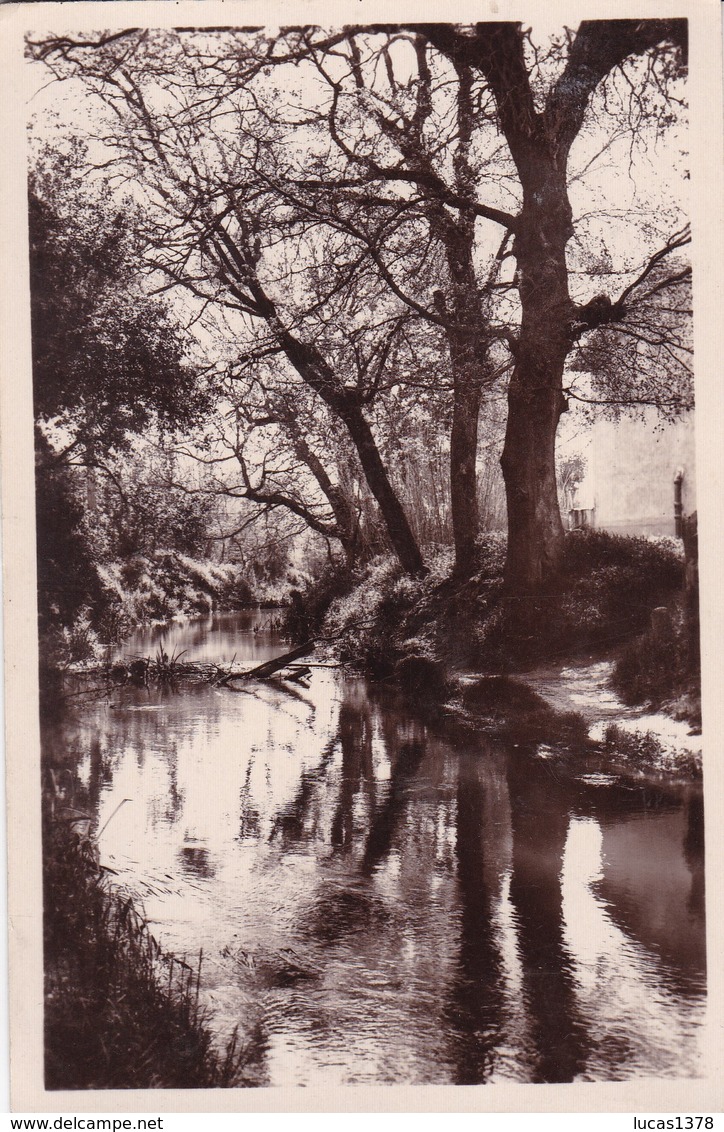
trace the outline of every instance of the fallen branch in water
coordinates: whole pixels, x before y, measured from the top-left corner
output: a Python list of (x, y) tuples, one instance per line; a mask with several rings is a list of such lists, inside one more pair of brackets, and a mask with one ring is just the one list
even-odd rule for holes
[[(373, 623), (374, 619), (370, 618), (359, 621), (347, 626), (343, 630), (328, 636), (321, 636), (310, 639), (290, 651), (245, 672), (237, 673), (230, 673), (216, 682), (220, 686), (229, 686), (229, 681), (237, 679), (258, 679), (263, 680), (288, 667), (293, 666), (293, 662), (312, 653), (318, 644), (331, 642), (337, 640), (352, 628), (358, 628), (364, 625)], [(300, 679), (300, 673), (298, 672), (289, 679)], [(305, 665), (305, 674), (309, 674), (309, 665)]]
[(103, 688), (82, 689), (68, 695), (81, 695), (92, 692), (106, 692), (109, 685), (146, 685), (152, 680), (169, 683), (179, 680), (204, 680), (218, 687), (231, 688), (231, 682), (238, 680), (265, 680), (286, 668), (295, 670), (288, 679), (299, 680), (310, 674), (312, 668), (338, 668), (338, 664), (311, 661), (304, 665), (294, 665), (294, 661), (308, 657), (318, 645), (337, 641), (349, 631), (374, 622), (373, 617), (348, 624), (336, 633), (311, 639), (289, 651), (250, 669), (233, 669), (236, 653), (229, 667), (210, 662), (181, 661), (182, 653), (166, 654), (162, 648), (154, 657), (136, 657), (92, 668), (85, 668), (78, 676), (104, 675), (108, 684)]
[(266, 679), (286, 667), (292, 662), (311, 653), (316, 646), (316, 641), (312, 639), (290, 651), (242, 673), (230, 673), (222, 679), (216, 682), (221, 686), (227, 685), (231, 679)]
[(291, 665), (290, 668), (289, 680), (297, 682), (303, 682), (307, 677), (311, 675), (311, 668), (307, 665), (298, 666), (296, 665)]

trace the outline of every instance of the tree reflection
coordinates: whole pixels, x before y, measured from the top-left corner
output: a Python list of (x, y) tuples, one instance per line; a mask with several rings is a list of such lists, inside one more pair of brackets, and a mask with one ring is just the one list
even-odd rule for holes
[(425, 744), (417, 739), (400, 744), (395, 756), (384, 802), (376, 808), (369, 830), (362, 862), (362, 872), (369, 874), (389, 854), (396, 828), (402, 817), (406, 805), (409, 785), (416, 775), (425, 754)]
[[(244, 1031), (260, 1016), (258, 1084), (274, 1082), (293, 1070), (301, 1075), (345, 1065), (349, 1080), (474, 1084), (512, 1075), (539, 1082), (613, 1078), (657, 1066), (662, 1049), (674, 1069), (691, 1037), (702, 987), (703, 818), (700, 792), (641, 788), (586, 774), (549, 750), (510, 749), (447, 720), (422, 719), (392, 693), (345, 677), (320, 704), (316, 722), (304, 722), (293, 698), (265, 688), (248, 712), (251, 698), (188, 690), (167, 700), (125, 687), (110, 703), (88, 704), (56, 731), (45, 725), (44, 762), (57, 803), (110, 817), (122, 793), (133, 794), (137, 807), (122, 809), (103, 838), (135, 885), (164, 901), (169, 874), (183, 873), (185, 899), (203, 893), (196, 911), (185, 901), (178, 936), (191, 952), (201, 931), (222, 957), (227, 943), (255, 958), (251, 966), (220, 962), (210, 1007), (226, 1024), (225, 983), (243, 1000)], [(629, 998), (609, 978), (622, 974), (619, 955), (634, 956), (624, 974), (635, 994)], [(595, 829), (601, 840), (589, 839), (590, 862), (574, 834)], [(143, 774), (137, 772), (136, 751), (142, 744), (147, 756)], [(182, 904), (166, 900), (170, 924)], [(214, 901), (220, 915), (203, 919)], [(565, 852), (565, 901), (560, 887)]]
[(182, 845), (177, 853), (182, 872), (204, 879), (209, 879), (215, 876), (216, 870), (210, 859), (208, 849), (202, 846)]
[(513, 868), (509, 895), (516, 911), (518, 947), (523, 969), (524, 996), (530, 1022), (534, 1061), (533, 1078), (535, 1082), (570, 1082), (584, 1069), (591, 1046), (591, 1037), (577, 1002), (573, 962), (564, 942), (564, 921), (562, 907), (561, 869), (569, 821), (570, 800), (566, 787), (545, 764), (539, 763), (521, 748), (511, 753), (509, 775), (513, 838)]
[(604, 873), (592, 889), (605, 903), (608, 917), (639, 947), (643, 948), (658, 977), (684, 995), (701, 993), (705, 978), (703, 799), (700, 791), (690, 791), (685, 801), (677, 792), (648, 788), (636, 791), (613, 787), (598, 794), (597, 813), (603, 835)]
[(500, 896), (501, 877), (497, 859), (500, 840), (505, 833), (501, 826), (502, 806), (492, 804), (483, 778), (490, 769), (479, 757), (462, 756), (460, 761), (457, 794), (457, 834), (456, 851), (458, 880), (462, 909), (458, 966), (446, 1012), (452, 1030), (451, 1041), (456, 1084), (480, 1084), (490, 1077), (504, 1019), (504, 992), (502, 980), (502, 962), (496, 930), (496, 902)]
[(342, 754), (342, 767), (339, 799), (332, 823), (331, 836), (332, 844), (346, 852), (350, 852), (353, 846), (355, 800), (362, 787), (366, 790), (369, 811), (373, 812), (375, 803), (375, 786), (372, 750), (372, 723), (369, 700), (364, 692), (355, 694), (354, 689), (350, 690), (340, 706), (338, 736)]
[(270, 843), (279, 836), (283, 850), (308, 838), (307, 823), (312, 808), (312, 804), (320, 785), (325, 779), (336, 754), (339, 743), (339, 733), (332, 737), (323, 750), (319, 763), (311, 769), (302, 772), (296, 794), (293, 800), (280, 811), (275, 817), (269, 837)]
[(261, 821), (259, 809), (255, 801), (251, 783), (255, 756), (251, 754), (248, 761), (244, 781), (240, 789), (239, 805), (240, 809), (239, 839), (243, 841), (245, 838), (258, 839), (261, 833)]

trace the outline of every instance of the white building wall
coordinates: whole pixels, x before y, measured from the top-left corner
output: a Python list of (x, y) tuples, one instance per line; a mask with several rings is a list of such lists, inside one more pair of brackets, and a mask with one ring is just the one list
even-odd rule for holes
[(680, 469), (683, 473), (682, 488), (683, 515), (696, 511), (696, 482), (693, 413), (672, 424), (662, 424), (654, 410), (649, 410), (644, 420), (596, 421), (586, 435), (579, 435), (576, 446), (586, 460), (586, 475), (579, 487), (576, 502), (581, 509), (595, 508), (592, 525), (620, 534), (671, 535), (675, 534), (674, 513), (674, 479)]

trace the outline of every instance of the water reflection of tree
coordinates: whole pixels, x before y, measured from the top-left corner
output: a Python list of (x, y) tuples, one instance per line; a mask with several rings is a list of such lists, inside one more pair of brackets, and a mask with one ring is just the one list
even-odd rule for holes
[(249, 755), (243, 784), (241, 785), (239, 801), (240, 813), (239, 837), (243, 842), (246, 838), (259, 839), (261, 832), (261, 817), (259, 809), (255, 802), (252, 787), (252, 774), (254, 766), (254, 753)]
[[(413, 785), (418, 778), (421, 765), (430, 749), (428, 730), (417, 714), (411, 711), (398, 696), (386, 696), (381, 692), (379, 702), (375, 702), (375, 717), (389, 763), (389, 778), (377, 782), (376, 796), (365, 839), (361, 865), (363, 873), (369, 875), (386, 859), (394, 844), (396, 835), (405, 823), (405, 816), (410, 802)], [(428, 782), (434, 796), (437, 788)]]
[(605, 861), (602, 875), (592, 887), (594, 894), (605, 903), (607, 917), (639, 947), (659, 979), (682, 995), (701, 995), (706, 971), (704, 904), (704, 854), (703, 795), (694, 789), (683, 799), (679, 792), (647, 786), (637, 790), (614, 785), (581, 802), (581, 811), (594, 815), (602, 830)]
[(558, 779), (552, 769), (537, 761), (521, 748), (512, 752), (509, 765), (509, 781), (513, 836), (513, 866), (510, 889), (510, 896), (516, 915), (519, 956), (522, 964), (524, 996), (534, 1047), (533, 1081), (538, 1082), (570, 1082), (584, 1069), (593, 1040), (577, 1001), (573, 960), (565, 944), (562, 902), (561, 871), (570, 813), (570, 787)]
[(185, 845), (180, 846), (177, 854), (180, 868), (182, 872), (204, 879), (209, 879), (214, 877), (216, 873), (216, 867), (212, 862), (207, 848), (203, 846)]
[[(85, 735), (72, 731), (67, 740), (61, 726), (55, 721), (52, 725), (41, 728), (41, 743), (44, 789), (52, 795), (55, 801), (82, 811), (93, 817), (96, 812), (102, 788), (112, 783), (111, 757), (106, 745), (97, 735)], [(87, 756), (88, 762), (88, 776), (81, 776), (80, 770)]]
[(321, 785), (324, 781), (337, 752), (339, 744), (339, 731), (337, 731), (324, 747), (320, 760), (317, 765), (302, 772), (295, 797), (278, 812), (273, 821), (269, 837), (270, 842), (279, 838), (282, 850), (294, 847), (301, 841), (314, 836), (316, 831), (316, 822), (311, 832), (307, 830), (309, 819)]
[[(315, 834), (321, 824), (315, 820), (310, 832), (310, 820), (320, 804), (320, 792), (328, 783), (336, 752), (341, 751), (342, 761), (330, 833), (332, 845), (347, 852), (353, 850), (355, 837), (355, 808), (360, 792), (364, 790), (367, 807), (367, 820), (361, 864), (362, 872), (368, 874), (387, 856), (405, 809), (409, 784), (415, 777), (425, 753), (424, 727), (396, 713), (376, 717), (365, 691), (350, 684), (340, 705), (336, 733), (325, 748), (317, 765), (301, 774), (296, 796), (275, 817), (269, 840), (280, 838), (283, 848), (289, 848)], [(376, 782), (373, 760), (373, 735), (378, 722), (382, 725), (385, 748), (391, 764), (389, 780), (383, 784)]]
[(426, 750), (423, 740), (413, 740), (400, 744), (391, 760), (392, 764), (390, 778), (387, 784), (383, 800), (374, 811), (370, 824), (362, 860), (362, 872), (369, 874), (389, 854), (397, 827), (401, 823), (408, 800), (410, 783), (415, 779)]
[(501, 874), (498, 864), (500, 841), (505, 835), (502, 806), (490, 797), (490, 766), (486, 754), (460, 757), (457, 792), (457, 834), (456, 851), (458, 880), (461, 902), (460, 947), (456, 973), (445, 1014), (451, 1029), (451, 1054), (455, 1068), (455, 1084), (481, 1084), (490, 1077), (505, 1020), (505, 1007), (502, 960), (496, 926), (496, 902), (500, 899)]
[(355, 694), (347, 695), (340, 706), (338, 736), (342, 754), (342, 765), (339, 798), (332, 822), (331, 837), (333, 845), (348, 853), (353, 849), (355, 821), (355, 802), (361, 790), (365, 792), (368, 814), (375, 809), (375, 785), (373, 759), (373, 726), (369, 702), (364, 692), (357, 689)]
[(107, 761), (103, 756), (103, 752), (99, 739), (95, 737), (90, 741), (89, 756), (89, 771), (87, 787), (84, 792), (85, 798), (81, 804), (87, 807), (89, 813), (96, 813), (102, 787), (110, 784), (111, 778)]

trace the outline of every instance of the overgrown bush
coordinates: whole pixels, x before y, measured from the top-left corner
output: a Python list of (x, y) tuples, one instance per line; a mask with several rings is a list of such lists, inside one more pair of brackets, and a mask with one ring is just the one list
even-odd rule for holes
[(373, 677), (383, 679), (392, 675), (397, 661), (405, 654), (405, 642), (410, 639), (406, 629), (406, 615), (420, 600), (425, 584), (423, 580), (412, 578), (405, 574), (396, 558), (389, 556), (380, 556), (371, 562), (354, 588), (331, 603), (324, 624), (325, 635), (339, 637), (339, 654), (342, 660), (360, 665)]
[(291, 589), (290, 602), (284, 618), (284, 632), (295, 641), (300, 643), (320, 634), (327, 611), (332, 603), (350, 592), (358, 580), (358, 576), (353, 573), (345, 563), (340, 560), (330, 560), (317, 578), (309, 581), (303, 588)]
[(505, 676), (488, 676), (465, 684), (460, 691), (459, 698), (461, 706), (477, 718), (482, 718), (490, 725), (499, 727), (503, 733), (516, 739), (520, 743), (548, 741), (555, 737), (559, 744), (573, 745), (580, 749), (588, 742), (588, 726), (584, 718), (578, 713), (557, 711), (541, 696), (525, 684)]
[(556, 590), (541, 596), (507, 598), (501, 595), (490, 613), (477, 627), (478, 649), (489, 665), (518, 666), (535, 663), (547, 656), (607, 645), (641, 632), (647, 626), (652, 608), (664, 603), (681, 590), (684, 578), (683, 552), (674, 539), (651, 540), (641, 537), (616, 536), (603, 530), (571, 531), (566, 535), (562, 575)]
[(652, 609), (680, 590), (684, 574), (683, 554), (675, 540), (622, 537), (595, 530), (567, 534), (563, 570), (557, 590), (538, 597), (505, 596), (503, 587), (506, 541), (501, 533), (487, 533), (479, 539), (477, 572), (462, 582), (452, 575), (452, 556), (448, 550), (433, 557), (427, 577), (418, 580), (406, 576), (391, 556), (376, 559), (346, 591), (331, 602), (323, 630), (330, 635), (340, 634), (340, 656), (378, 677), (401, 676), (404, 672), (421, 671), (428, 664), (499, 671), (525, 667), (549, 656), (612, 643), (645, 629)]
[(627, 645), (614, 666), (611, 683), (626, 704), (647, 703), (656, 708), (666, 705), (671, 708), (674, 715), (700, 726), (701, 720), (698, 649), (692, 639), (692, 627), (688, 625), (684, 611), (675, 607), (669, 609), (670, 624), (648, 631)]
[(657, 735), (651, 732), (628, 731), (616, 724), (610, 724), (605, 728), (604, 741), (608, 757), (624, 765), (629, 764), (635, 766), (639, 772), (645, 769), (680, 774), (690, 778), (702, 778), (702, 761), (700, 752), (674, 748), (665, 746)]
[(98, 626), (100, 633), (105, 640), (116, 640), (139, 624), (168, 621), (178, 617), (198, 616), (208, 613), (213, 607), (238, 608), (253, 600), (253, 594), (239, 567), (234, 565), (216, 565), (195, 560), (177, 551), (159, 550), (155, 555), (139, 556), (98, 567), (104, 588), (102, 608)]
[(564, 565), (564, 598), (561, 611), (569, 619), (579, 619), (592, 630), (605, 629), (615, 635), (639, 628), (647, 623), (651, 609), (665, 601), (673, 592), (681, 589), (684, 579), (684, 560), (681, 545), (672, 539), (651, 540), (641, 537), (618, 536), (595, 530), (584, 532), (570, 532), (566, 538)]
[[(82, 494), (78, 484), (68, 470), (55, 464), (51, 458), (50, 447), (40, 432), (36, 430), (36, 528), (38, 607), (39, 629), (41, 637), (67, 630), (101, 600), (102, 587), (97, 570), (98, 560), (89, 538)], [(61, 641), (55, 641), (56, 647), (60, 647)]]

